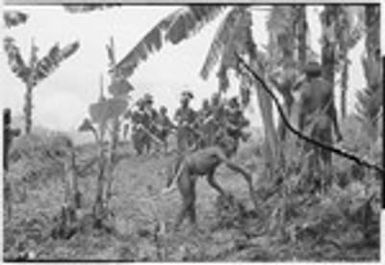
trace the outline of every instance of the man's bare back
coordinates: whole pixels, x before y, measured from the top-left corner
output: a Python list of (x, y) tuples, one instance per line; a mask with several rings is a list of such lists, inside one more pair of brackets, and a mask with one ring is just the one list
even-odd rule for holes
[(175, 228), (177, 228), (187, 216), (191, 222), (194, 226), (196, 222), (195, 207), (195, 197), (196, 199), (195, 184), (198, 176), (206, 176), (209, 185), (219, 193), (224, 196), (228, 195), (222, 188), (216, 180), (214, 175), (217, 167), (222, 163), (234, 171), (241, 174), (247, 182), (249, 189), (251, 198), (255, 205), (254, 193), (251, 174), (247, 173), (244, 169), (228, 159), (234, 148), (233, 144), (229, 138), (219, 146), (208, 147), (191, 153), (186, 154), (178, 158), (176, 162), (176, 174), (171, 173), (167, 182), (167, 187), (162, 192), (162, 194), (166, 194), (178, 188), (182, 197), (182, 207), (175, 224)]

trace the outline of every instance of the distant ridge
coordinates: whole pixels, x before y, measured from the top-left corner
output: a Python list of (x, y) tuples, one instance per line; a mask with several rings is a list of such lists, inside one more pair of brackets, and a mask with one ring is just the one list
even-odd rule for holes
[[(40, 124), (33, 124), (32, 131), (33, 134), (45, 137), (51, 137), (55, 135), (65, 135), (71, 138), (75, 144), (82, 144), (94, 141), (93, 136), (89, 133), (81, 133), (74, 130), (71, 131), (55, 130), (47, 128)], [(19, 114), (12, 117), (12, 127), (20, 129), (23, 134), (24, 130), (24, 116)]]

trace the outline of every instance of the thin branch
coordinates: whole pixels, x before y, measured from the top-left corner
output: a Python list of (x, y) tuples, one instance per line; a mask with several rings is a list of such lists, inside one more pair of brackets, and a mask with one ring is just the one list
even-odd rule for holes
[(360, 165), (377, 170), (378, 172), (383, 173), (385, 172), (383, 168), (377, 165), (369, 163), (365, 160), (347, 152), (334, 147), (323, 143), (314, 139), (303, 134), (292, 126), (285, 115), (283, 110), (278, 100), (272, 91), (268, 87), (264, 80), (256, 73), (251, 68), (236, 52), (235, 55), (238, 60), (240, 64), (244, 66), (247, 71), (261, 84), (264, 89), (270, 96), (273, 100), (277, 107), (279, 113), (284, 123), (290, 131), (300, 138), (304, 140), (329, 151), (343, 157), (353, 161)]

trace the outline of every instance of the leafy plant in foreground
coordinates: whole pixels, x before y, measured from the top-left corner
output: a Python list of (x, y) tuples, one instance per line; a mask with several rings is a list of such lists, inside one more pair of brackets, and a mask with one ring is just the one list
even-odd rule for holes
[[(89, 110), (90, 119), (86, 118), (79, 128), (79, 131), (86, 132), (93, 132), (98, 149), (99, 171), (97, 181), (97, 191), (93, 209), (93, 214), (96, 226), (101, 226), (104, 219), (108, 216), (109, 210), (108, 204), (111, 197), (111, 193), (113, 177), (113, 171), (119, 160), (117, 156), (117, 147), (119, 140), (119, 134), (121, 123), (121, 119), (128, 106), (127, 95), (134, 89), (130, 83), (124, 79), (115, 71), (111, 71), (111, 82), (108, 88), (109, 94), (112, 96), (108, 98), (104, 96), (102, 78), (100, 86), (100, 96), (97, 102), (90, 105)], [(111, 44), (107, 46), (107, 50), (111, 68), (115, 67), (115, 59), (113, 43), (111, 39)]]

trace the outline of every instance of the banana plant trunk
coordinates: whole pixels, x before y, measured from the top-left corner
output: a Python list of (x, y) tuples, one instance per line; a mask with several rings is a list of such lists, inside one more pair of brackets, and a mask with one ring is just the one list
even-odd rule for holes
[(341, 118), (345, 119), (347, 111), (346, 108), (347, 105), (346, 100), (346, 96), (348, 88), (347, 82), (348, 80), (348, 64), (345, 59), (342, 70), (341, 77), (341, 95), (340, 100)]
[[(266, 173), (271, 176), (275, 166), (280, 165), (278, 160), (280, 156), (279, 143), (277, 132), (274, 125), (273, 116), (272, 101), (267, 92), (260, 87), (260, 83), (255, 86), (257, 94), (259, 106), (261, 111), (264, 128), (265, 139), (264, 148), (266, 163)], [(250, 62), (252, 69), (258, 73), (263, 74), (258, 64), (256, 56), (252, 56)]]
[[(379, 54), (380, 44), (380, 5), (366, 5), (365, 8), (365, 22), (367, 33), (365, 43), (367, 61), (371, 66), (371, 73), (366, 77), (367, 84), (370, 90), (372, 90), (374, 96), (379, 95), (378, 98), (382, 99), (382, 95), (383, 83), (381, 69), (381, 59)], [(373, 139), (376, 139), (376, 133), (374, 132), (378, 130), (378, 125), (375, 120), (378, 115), (383, 104), (383, 100), (379, 100), (378, 103), (373, 106), (375, 110), (370, 118), (370, 123), (374, 130)]]
[(106, 150), (105, 144), (102, 136), (98, 144), (99, 148), (99, 171), (97, 183), (97, 191), (95, 200), (94, 209), (95, 224), (97, 228), (100, 228), (104, 220), (108, 216), (109, 206), (109, 202), (112, 196), (112, 192), (113, 172), (115, 166), (116, 158), (116, 150), (118, 145), (119, 137), (119, 129), (120, 123), (118, 117), (112, 121), (113, 123), (113, 128), (110, 141), (109, 140), (108, 150)]
[(71, 150), (70, 154), (69, 171), (69, 176), (71, 180), (72, 185), (71, 188), (72, 192), (71, 197), (71, 204), (76, 208), (81, 208), (82, 200), (82, 196), (79, 189), (78, 180), (78, 175), (76, 169), (76, 158), (75, 151)]
[(337, 12), (338, 16), (343, 16), (336, 23), (336, 28), (335, 26), (336, 34), (336, 38), (338, 39), (337, 44), (338, 48), (340, 51), (339, 59), (341, 66), (341, 92), (339, 108), (340, 110), (342, 120), (345, 118), (347, 113), (346, 106), (346, 95), (348, 87), (348, 71), (349, 67), (348, 58), (348, 45), (349, 23), (347, 16), (348, 10), (341, 6), (337, 6)]
[(112, 196), (113, 171), (115, 166), (116, 158), (116, 152), (119, 140), (119, 129), (120, 125), (119, 118), (115, 118), (113, 121), (113, 127), (109, 149), (107, 163), (107, 185), (105, 198), (107, 206)]
[[(119, 117), (115, 117), (112, 121), (112, 131), (110, 135), (110, 141), (108, 153), (107, 164), (107, 178), (105, 198), (107, 207), (110, 200), (112, 196), (112, 191), (113, 173), (115, 165), (116, 155), (117, 148), (119, 140), (119, 132), (120, 124)], [(115, 51), (114, 40), (111, 36), (110, 43), (107, 49), (109, 58), (110, 69), (115, 69), (116, 64), (115, 55)], [(116, 82), (118, 77), (117, 72), (113, 70), (110, 74), (111, 74), (111, 86)]]
[(62, 205), (58, 220), (58, 226), (54, 227), (55, 235), (60, 238), (69, 239), (77, 230), (79, 223), (79, 214), (78, 210), (81, 206), (80, 198), (80, 193), (78, 187), (78, 175), (76, 170), (75, 159), (75, 151), (72, 143), (67, 146), (67, 153), (66, 158), (64, 162), (64, 170), (65, 174), (64, 183), (65, 194), (64, 195), (64, 204)]
[(367, 33), (366, 37), (365, 44), (366, 51), (368, 56), (370, 55), (374, 55), (377, 49), (379, 49), (380, 41), (380, 14), (379, 5), (368, 5), (366, 6), (365, 7), (365, 22)]
[[(335, 74), (334, 76), (335, 56), (335, 43), (331, 39), (329, 35), (323, 39), (323, 43), (321, 51), (322, 55), (321, 54), (321, 59), (323, 71), (324, 78), (331, 83), (334, 91), (334, 80)], [(333, 27), (335, 27), (335, 22), (337, 13), (335, 5), (326, 5), (323, 12), (324, 17), (322, 23), (323, 31), (324, 33), (329, 32), (333, 32)]]
[(30, 134), (32, 127), (32, 107), (33, 109), (32, 100), (32, 92), (33, 88), (32, 85), (28, 84), (27, 84), (26, 88), (25, 97), (24, 108), (23, 108), (25, 120), (25, 132), (26, 134)]
[(66, 177), (65, 182), (65, 203), (63, 208), (67, 214), (63, 215), (66, 216), (64, 223), (66, 224), (66, 227), (71, 227), (76, 220), (76, 209), (80, 208), (79, 194), (78, 185), (77, 175), (74, 164), (75, 158), (74, 152), (70, 150), (70, 156), (65, 163), (65, 173)]
[(105, 137), (101, 136), (98, 143), (98, 147), (99, 169), (97, 180), (97, 188), (95, 202), (93, 208), (93, 212), (95, 223), (95, 227), (100, 228), (102, 224), (104, 217), (105, 211), (105, 207), (104, 200), (103, 196), (105, 188), (105, 178), (106, 164), (106, 160), (104, 142), (104, 138)]
[(299, 17), (298, 22), (298, 44), (299, 42), (298, 49), (298, 58), (300, 63), (302, 67), (306, 64), (307, 59), (306, 36), (307, 31), (306, 12), (306, 6), (301, 4), (298, 8), (298, 13)]

